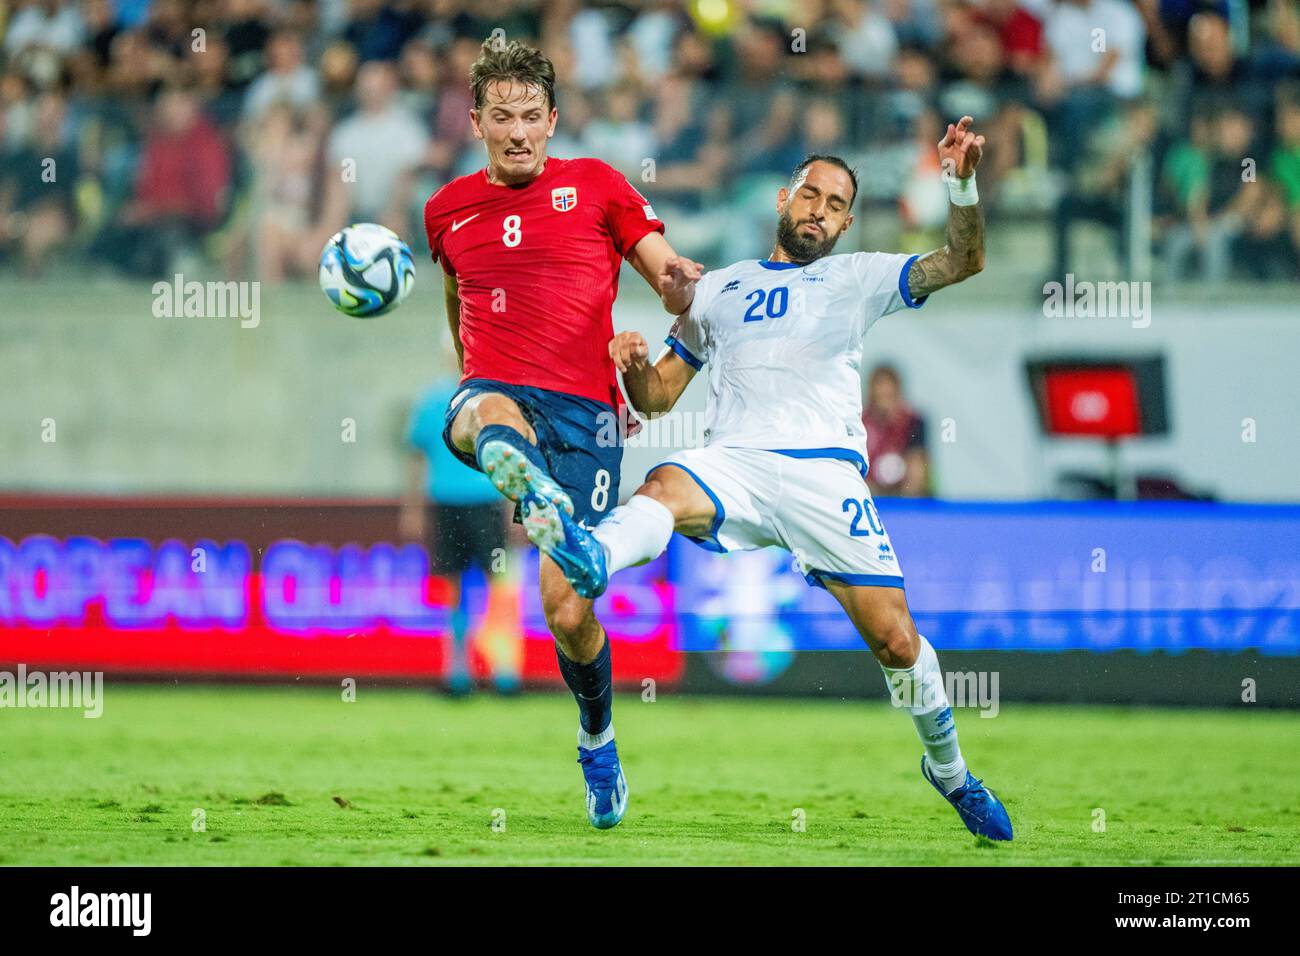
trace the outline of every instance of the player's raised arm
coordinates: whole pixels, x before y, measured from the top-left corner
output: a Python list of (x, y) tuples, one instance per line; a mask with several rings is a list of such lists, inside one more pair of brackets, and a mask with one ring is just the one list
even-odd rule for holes
[(660, 297), (666, 311), (676, 316), (689, 309), (694, 297), (695, 285), (704, 272), (703, 267), (699, 263), (676, 254), (662, 234), (658, 232), (650, 232), (645, 235), (633, 249), (628, 259)]
[(460, 327), (460, 302), (458, 290), (458, 282), (455, 276), (444, 270), (443, 285), (445, 306), (448, 322), (457, 356), (458, 367), (460, 371), (464, 372), (464, 353), (459, 331)]
[(971, 116), (963, 116), (956, 125), (950, 124), (938, 148), (944, 175), (949, 187), (950, 201), (945, 246), (922, 257), (913, 264), (908, 274), (909, 292), (916, 299), (963, 280), (981, 271), (984, 263), (984, 220), (975, 185), (974, 173), (981, 156), (985, 138), (970, 131)]
[(649, 348), (643, 336), (636, 332), (623, 332), (613, 338), (609, 345), (610, 357), (623, 376), (623, 382), (633, 408), (641, 414), (663, 413), (671, 410), (695, 374), (696, 369), (685, 361), (675, 351), (667, 350), (653, 365), (649, 361)]

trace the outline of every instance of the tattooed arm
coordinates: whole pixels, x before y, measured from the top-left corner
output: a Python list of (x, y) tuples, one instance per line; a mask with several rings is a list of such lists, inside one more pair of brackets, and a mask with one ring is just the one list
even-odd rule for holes
[(913, 300), (959, 282), (981, 271), (984, 264), (984, 221), (982, 205), (978, 204), (968, 206), (950, 205), (945, 246), (927, 254), (912, 264), (908, 276), (909, 290)]
[[(982, 206), (978, 203), (963, 205), (950, 203), (945, 246), (924, 256), (913, 263), (908, 275), (909, 291), (913, 300), (963, 280), (981, 271), (984, 264), (984, 222)], [(938, 148), (945, 179), (959, 183), (970, 179), (980, 159), (985, 138), (970, 131), (971, 117), (963, 116), (956, 125), (950, 124)]]

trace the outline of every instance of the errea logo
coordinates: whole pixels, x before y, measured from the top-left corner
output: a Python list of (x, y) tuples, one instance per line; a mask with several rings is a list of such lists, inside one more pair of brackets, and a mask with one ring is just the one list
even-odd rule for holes
[(81, 893), (78, 886), (73, 885), (69, 893), (56, 893), (51, 898), (50, 925), (56, 927), (131, 927), (134, 936), (148, 936), (151, 930), (151, 893)]

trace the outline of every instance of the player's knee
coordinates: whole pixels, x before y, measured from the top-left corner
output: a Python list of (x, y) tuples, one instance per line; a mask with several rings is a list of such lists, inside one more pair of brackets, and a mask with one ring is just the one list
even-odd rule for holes
[(536, 434), (524, 417), (517, 404), (507, 396), (495, 393), (486, 393), (470, 399), (456, 416), (452, 429), (452, 441), (460, 450), (472, 453), (479, 433), (485, 427), (491, 425), (505, 425), (516, 430), (530, 442), (536, 444)]
[(505, 395), (487, 393), (477, 405), (474, 412), (477, 425), (479, 429), (488, 425), (499, 424), (514, 428), (531, 441), (535, 442), (535, 436), (516, 403)]
[(636, 495), (644, 496), (654, 499), (676, 514), (678, 510), (676, 501), (671, 488), (668, 484), (654, 477), (650, 477), (636, 490)]
[(667, 508), (673, 514), (676, 530), (681, 533), (696, 536), (707, 535), (715, 513), (712, 503), (693, 480), (675, 468), (663, 468), (652, 473), (637, 490), (636, 494), (652, 498)]
[(880, 664), (892, 668), (904, 668), (911, 667), (919, 657), (920, 643), (919, 637), (909, 617), (904, 616), (874, 629), (873, 651)]
[(573, 594), (546, 608), (545, 613), (548, 626), (553, 635), (561, 642), (562, 646), (581, 641), (595, 619), (589, 602)]

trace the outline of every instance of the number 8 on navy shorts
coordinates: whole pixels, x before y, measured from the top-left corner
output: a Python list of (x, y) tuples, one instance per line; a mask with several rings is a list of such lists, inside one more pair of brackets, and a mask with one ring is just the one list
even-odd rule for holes
[(443, 433), (444, 442), (457, 458), (476, 470), (480, 470), (475, 457), (456, 448), (451, 439), (452, 422), (466, 400), (482, 393), (499, 393), (514, 401), (536, 434), (538, 446), (551, 476), (572, 498), (575, 519), (592, 528), (618, 503), (622, 445), (615, 409), (601, 402), (536, 387), (513, 385), (489, 379), (475, 378), (464, 381), (449, 403)]

